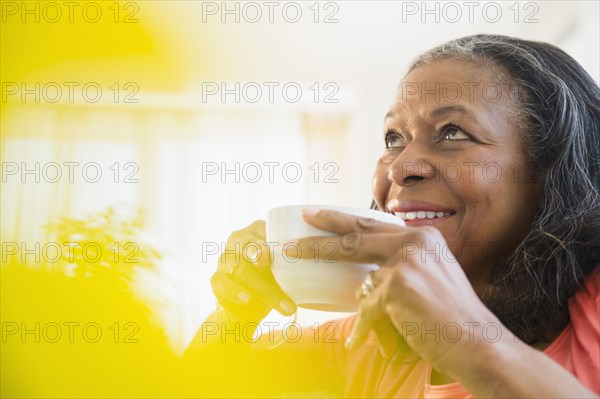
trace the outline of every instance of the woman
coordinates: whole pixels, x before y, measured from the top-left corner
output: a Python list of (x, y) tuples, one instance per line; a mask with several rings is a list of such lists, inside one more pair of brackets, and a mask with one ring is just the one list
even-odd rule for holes
[[(301, 248), (333, 242), (338, 246), (337, 259), (380, 264), (380, 269), (362, 285), (358, 314), (339, 322), (335, 343), (327, 345), (317, 339), (319, 351), (303, 345), (282, 345), (280, 351), (300, 352), (316, 370), (337, 369), (330, 377), (343, 382), (345, 396), (370, 397), (593, 397), (600, 393), (600, 267), (600, 88), (576, 61), (554, 46), (502, 36), (480, 35), (453, 40), (424, 54), (413, 64), (399, 88), (398, 95), (384, 122), (384, 153), (378, 162), (373, 181), (374, 200), (378, 209), (405, 219), (406, 228), (327, 211), (304, 213), (307, 223), (337, 233), (336, 237), (299, 239)], [(289, 316), (296, 307), (271, 276), (267, 259), (257, 254), (255, 262), (234, 262), (231, 258), (221, 262), (211, 284), (222, 308), (211, 320), (247, 323), (259, 321), (273, 308)], [(252, 242), (264, 244), (264, 222), (258, 222), (230, 236), (230, 248)]]

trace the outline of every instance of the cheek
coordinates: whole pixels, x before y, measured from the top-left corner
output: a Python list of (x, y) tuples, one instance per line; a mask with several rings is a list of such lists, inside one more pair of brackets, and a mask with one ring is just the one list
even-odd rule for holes
[(461, 179), (453, 185), (456, 192), (462, 198), (465, 208), (466, 216), (473, 217), (482, 218), (486, 220), (497, 219), (504, 213), (511, 208), (509, 203), (513, 200), (516, 190), (508, 169), (498, 167), (497, 164), (489, 164), (481, 163), (482, 167), (478, 167), (468, 171), (464, 170)]
[(507, 165), (501, 167), (496, 165), (475, 169), (469, 179), (462, 179), (453, 187), (457, 194), (462, 198), (465, 209), (463, 223), (465, 239), (490, 241), (496, 241), (502, 248), (509, 240), (511, 246), (515, 239), (520, 239), (530, 224), (537, 202), (532, 185), (525, 183), (518, 178), (519, 174), (514, 167)]
[(480, 170), (475, 170), (470, 178), (461, 179), (453, 183), (448, 183), (448, 188), (461, 203), (460, 215), (452, 223), (445, 226), (442, 233), (451, 245), (453, 252), (467, 275), (474, 281), (486, 278), (490, 265), (496, 262), (500, 254), (507, 246), (510, 239), (505, 233), (512, 230), (506, 227), (511, 223), (507, 220), (511, 208), (507, 201), (511, 194), (510, 186), (501, 181), (493, 181), (484, 177)]

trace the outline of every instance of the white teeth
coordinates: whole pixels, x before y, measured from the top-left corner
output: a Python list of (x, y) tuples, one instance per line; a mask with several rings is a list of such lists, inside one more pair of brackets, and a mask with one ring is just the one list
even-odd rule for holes
[(449, 212), (445, 212), (423, 211), (416, 212), (396, 212), (393, 214), (403, 220), (426, 219), (440, 218), (449, 216), (453, 213)]

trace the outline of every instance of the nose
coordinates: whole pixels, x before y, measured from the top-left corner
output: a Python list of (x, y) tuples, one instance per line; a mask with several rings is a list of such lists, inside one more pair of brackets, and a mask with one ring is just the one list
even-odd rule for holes
[(423, 143), (412, 141), (397, 157), (389, 166), (388, 175), (388, 180), (396, 185), (405, 187), (428, 181), (435, 177), (436, 171), (433, 163), (428, 158), (428, 147)]

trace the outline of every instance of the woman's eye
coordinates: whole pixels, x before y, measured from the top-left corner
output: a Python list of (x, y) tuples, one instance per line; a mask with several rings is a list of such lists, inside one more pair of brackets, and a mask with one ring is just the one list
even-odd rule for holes
[(445, 140), (467, 140), (471, 137), (463, 131), (459, 126), (452, 124), (448, 124), (443, 127), (442, 132), (442, 138)]
[(400, 134), (396, 132), (392, 131), (388, 131), (385, 136), (385, 142), (386, 148), (397, 148), (402, 146), (402, 138)]

